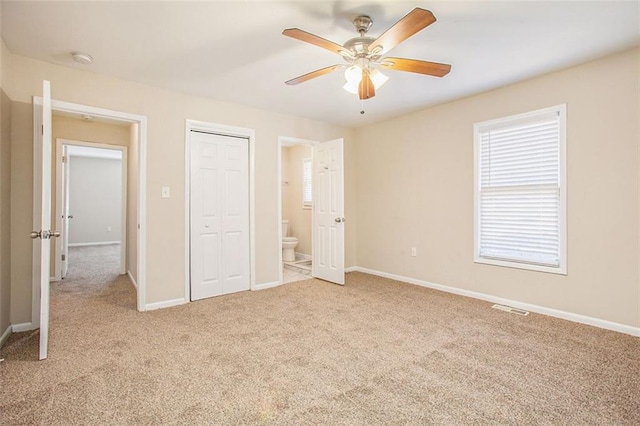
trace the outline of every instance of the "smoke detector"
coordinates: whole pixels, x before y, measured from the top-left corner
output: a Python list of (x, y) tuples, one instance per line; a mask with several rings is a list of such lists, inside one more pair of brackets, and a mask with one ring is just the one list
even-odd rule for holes
[(87, 65), (85, 64), (90, 64), (93, 62), (93, 58), (90, 54), (82, 52), (72, 52), (71, 54), (74, 60), (79, 63), (82, 64)]

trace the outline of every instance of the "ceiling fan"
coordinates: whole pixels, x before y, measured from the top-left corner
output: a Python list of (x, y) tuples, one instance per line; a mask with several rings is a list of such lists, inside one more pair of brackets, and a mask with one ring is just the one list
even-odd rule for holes
[(338, 44), (297, 28), (285, 29), (282, 34), (317, 46), (341, 55), (348, 64), (334, 65), (313, 71), (293, 79), (286, 81), (286, 85), (295, 85), (332, 72), (346, 66), (344, 89), (359, 96), (361, 100), (369, 99), (375, 96), (375, 92), (389, 79), (379, 71), (378, 67), (386, 69), (411, 72), (439, 77), (442, 77), (450, 72), (451, 65), (404, 58), (382, 57), (390, 50), (413, 35), (435, 22), (436, 18), (430, 11), (420, 8), (415, 8), (376, 39), (366, 35), (373, 22), (368, 15), (360, 15), (353, 20), (353, 24), (360, 35), (347, 41), (342, 45)]

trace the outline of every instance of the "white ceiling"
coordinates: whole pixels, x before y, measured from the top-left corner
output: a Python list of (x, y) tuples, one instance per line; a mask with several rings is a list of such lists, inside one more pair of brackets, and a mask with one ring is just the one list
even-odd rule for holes
[[(638, 45), (640, 38), (640, 2), (544, 1), (540, 2), (434, 1), (380, 1), (284, 1), (132, 2), (56, 2), (2, 2), (1, 34), (11, 52), (49, 62), (197, 95), (354, 127), (509, 84)], [(297, 27), (341, 44), (357, 34), (349, 20), (359, 14), (369, 14), (375, 22), (368, 35), (376, 37), (416, 6), (432, 10), (438, 21), (392, 50), (389, 55), (453, 64), (451, 73), (442, 79), (409, 73), (384, 71), (391, 78), (374, 98), (364, 103), (366, 114), (360, 115), (360, 100), (342, 89), (343, 75), (339, 71), (296, 86), (285, 86), (285, 81), (316, 69), (343, 62), (339, 56), (314, 46), (280, 35), (284, 28)], [(69, 52), (76, 50), (90, 53), (95, 59), (92, 65), (80, 65), (72, 62)]]

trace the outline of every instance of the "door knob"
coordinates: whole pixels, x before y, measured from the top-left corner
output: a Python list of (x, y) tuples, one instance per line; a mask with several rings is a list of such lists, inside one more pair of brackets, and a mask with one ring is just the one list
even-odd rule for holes
[(74, 216), (72, 215), (68, 215), (67, 218), (70, 219), (74, 218)]
[(347, 221), (346, 220), (345, 218), (337, 217), (339, 218), (335, 218), (335, 222), (339, 223)]
[(42, 231), (32, 231), (29, 235), (31, 239), (35, 239), (39, 238), (44, 239), (49, 239), (52, 237), (60, 237), (61, 234), (60, 231), (54, 231), (44, 230)]

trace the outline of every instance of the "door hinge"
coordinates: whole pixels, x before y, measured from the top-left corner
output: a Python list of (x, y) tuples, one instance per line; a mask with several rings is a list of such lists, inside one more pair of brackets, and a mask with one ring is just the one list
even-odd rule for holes
[(66, 163), (66, 156), (62, 156), (62, 163)]
[(61, 256), (61, 260), (64, 261), (66, 260), (66, 257), (63, 253)]
[(41, 134), (44, 135), (44, 127), (45, 126), (41, 125)]

